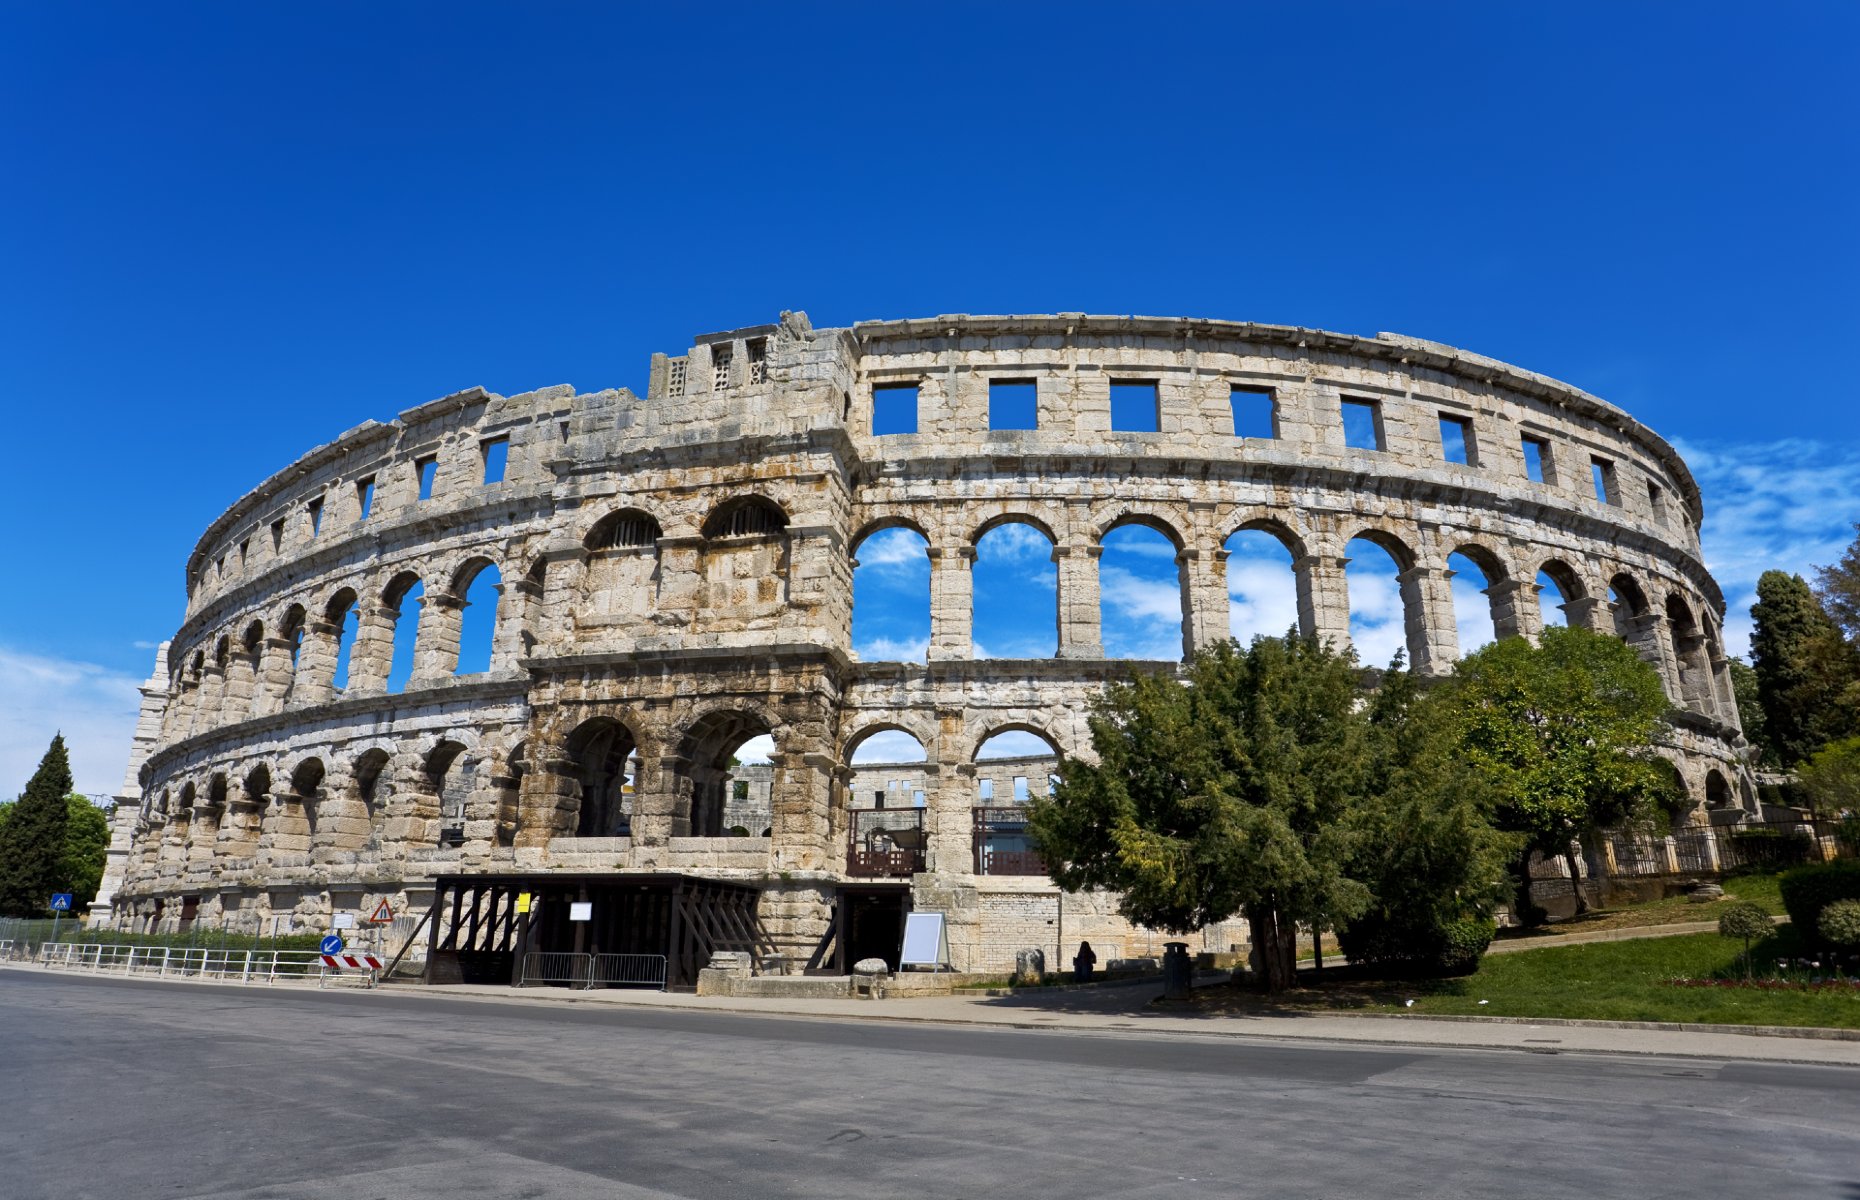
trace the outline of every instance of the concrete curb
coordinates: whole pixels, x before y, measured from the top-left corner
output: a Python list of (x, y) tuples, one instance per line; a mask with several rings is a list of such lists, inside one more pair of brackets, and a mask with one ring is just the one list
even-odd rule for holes
[(1860, 1029), (1804, 1026), (1776, 1026), (1675, 1022), (1647, 1022), (1589, 1019), (1409, 1013), (1356, 1012), (1344, 1010), (1297, 1010), (1318, 1015), (1374, 1020), (1446, 1022), (1460, 1024), (1493, 1024), (1700, 1033), (1860, 1042)]
[[(1651, 926), (1629, 927), (1620, 929), (1525, 938), (1496, 939), (1485, 953), (1491, 955), (1581, 945), (1678, 936), (1716, 931), (1718, 923), (1714, 920)], [(1774, 925), (1788, 924), (1791, 919), (1785, 915), (1770, 917)]]

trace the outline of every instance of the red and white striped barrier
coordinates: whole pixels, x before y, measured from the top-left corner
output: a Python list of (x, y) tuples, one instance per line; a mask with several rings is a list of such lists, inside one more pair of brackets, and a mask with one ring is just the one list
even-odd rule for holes
[(339, 971), (345, 969), (377, 971), (382, 969), (383, 962), (372, 953), (358, 952), (346, 952), (342, 954), (321, 954), (323, 962), (329, 969)]

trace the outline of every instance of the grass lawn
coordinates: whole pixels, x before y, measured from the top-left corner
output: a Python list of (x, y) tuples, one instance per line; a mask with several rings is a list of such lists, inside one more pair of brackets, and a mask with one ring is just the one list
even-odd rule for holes
[(1724, 904), (1733, 901), (1746, 901), (1758, 904), (1772, 915), (1782, 915), (1785, 911), (1781, 903), (1778, 876), (1774, 874), (1753, 874), (1721, 880), (1727, 901), (1695, 904), (1682, 896), (1644, 903), (1591, 911), (1581, 917), (1550, 923), (1531, 930), (1513, 929), (1500, 930), (1499, 937), (1504, 940), (1526, 940), (1537, 937), (1701, 921), (1715, 921)]
[[(1707, 978), (1736, 970), (1742, 944), (1708, 933), (1665, 938), (1545, 948), (1485, 958), (1477, 975), (1451, 980), (1394, 981), (1353, 978), (1348, 968), (1311, 987), (1309, 972), (1303, 973), (1306, 986), (1272, 1001), (1244, 989), (1209, 988), (1197, 994), (1196, 1004), (1208, 1011), (1250, 1012), (1337, 1009), (1465, 1015), (1860, 1028), (1860, 988), (1822, 991), (1679, 987), (1666, 981), (1676, 977)], [(1793, 931), (1784, 927), (1753, 950), (1757, 962), (1798, 954)]]

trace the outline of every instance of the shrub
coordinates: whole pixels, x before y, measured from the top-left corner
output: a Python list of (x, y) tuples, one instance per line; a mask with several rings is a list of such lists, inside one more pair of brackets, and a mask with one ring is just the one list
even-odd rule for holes
[(1844, 949), (1860, 949), (1860, 900), (1835, 900), (1823, 909), (1818, 920), (1817, 931), (1824, 941)]
[(1718, 933), (1725, 937), (1743, 939), (1746, 943), (1764, 937), (1772, 931), (1773, 925), (1769, 916), (1761, 906), (1748, 902), (1739, 902), (1730, 905), (1722, 912), (1718, 924)]
[(1860, 860), (1845, 860), (1839, 862), (1796, 868), (1781, 874), (1779, 881), (1781, 899), (1792, 923), (1808, 941), (1818, 939), (1820, 913), (1828, 906), (1836, 901), (1860, 899)]
[(1493, 939), (1496, 927), (1490, 919), (1467, 917), (1439, 923), (1399, 923), (1379, 914), (1364, 914), (1336, 932), (1340, 946), (1350, 963), (1397, 969), (1402, 973), (1444, 976), (1466, 975), (1477, 971), (1482, 956)]

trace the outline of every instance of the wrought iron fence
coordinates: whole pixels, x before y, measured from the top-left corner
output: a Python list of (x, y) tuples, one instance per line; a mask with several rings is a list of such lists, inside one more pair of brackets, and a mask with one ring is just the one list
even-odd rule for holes
[[(1635, 878), (1716, 875), (1746, 870), (1780, 870), (1813, 863), (1860, 857), (1860, 818), (1806, 818), (1794, 820), (1742, 823), (1734, 825), (1684, 827), (1663, 838), (1621, 830), (1606, 832), (1587, 850), (1579, 844), (1571, 847), (1584, 877)], [(1533, 859), (1531, 877), (1544, 882), (1568, 879), (1568, 869), (1562, 857)]]

